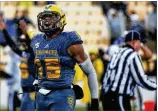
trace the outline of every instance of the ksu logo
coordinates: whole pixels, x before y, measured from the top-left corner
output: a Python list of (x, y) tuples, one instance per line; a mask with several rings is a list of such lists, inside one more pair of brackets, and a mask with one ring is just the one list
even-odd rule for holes
[(38, 48), (40, 43), (36, 43), (35, 46), (35, 48)]
[(72, 107), (74, 103), (74, 97), (73, 96), (69, 96), (68, 98), (67, 96), (67, 101), (70, 107)]

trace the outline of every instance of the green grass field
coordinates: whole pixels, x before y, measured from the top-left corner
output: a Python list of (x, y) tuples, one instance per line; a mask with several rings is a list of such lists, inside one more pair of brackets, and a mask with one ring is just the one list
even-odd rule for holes
[(86, 111), (86, 108), (84, 107), (76, 107), (74, 111)]

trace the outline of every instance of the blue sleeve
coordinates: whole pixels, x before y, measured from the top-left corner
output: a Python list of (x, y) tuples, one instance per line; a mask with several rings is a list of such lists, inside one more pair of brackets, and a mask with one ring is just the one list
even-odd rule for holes
[(33, 45), (34, 41), (34, 39), (32, 39), (30, 45), (32, 49), (34, 49)]
[(74, 32), (70, 32), (69, 34), (69, 38), (68, 41), (69, 39), (68, 43), (68, 47), (70, 47), (72, 45), (78, 44), (82, 44), (84, 42), (82, 41), (80, 36), (77, 32), (73, 31)]
[(37, 35), (33, 37), (31, 41), (30, 45), (33, 50), (34, 53), (35, 49), (35, 41), (37, 37)]

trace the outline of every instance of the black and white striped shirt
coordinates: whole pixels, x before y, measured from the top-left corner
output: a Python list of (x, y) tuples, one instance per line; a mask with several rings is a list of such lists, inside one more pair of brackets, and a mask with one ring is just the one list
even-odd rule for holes
[(117, 51), (115, 53), (112, 57), (110, 61), (109, 62), (105, 76), (103, 82), (103, 88), (105, 92), (111, 91), (120, 94), (132, 96), (134, 92), (134, 89), (136, 84), (144, 88), (151, 90), (156, 90), (156, 83), (153, 82), (149, 80), (148, 79), (144, 72), (142, 64), (142, 61), (140, 55), (136, 52), (134, 50), (130, 45), (127, 45), (122, 48), (121, 48)]

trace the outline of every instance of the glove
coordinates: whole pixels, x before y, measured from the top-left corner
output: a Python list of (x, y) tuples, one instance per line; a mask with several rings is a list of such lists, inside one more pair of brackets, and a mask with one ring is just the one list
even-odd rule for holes
[(33, 83), (35, 90), (36, 91), (40, 90), (39, 89), (38, 84), (38, 80), (36, 78)]
[(99, 111), (99, 104), (98, 99), (93, 99), (92, 98), (91, 103), (88, 108), (88, 111)]
[(73, 89), (75, 93), (76, 99), (81, 99), (85, 96), (84, 95), (82, 88), (78, 85), (73, 85)]
[(38, 80), (36, 78), (33, 83), (33, 85), (38, 85)]

